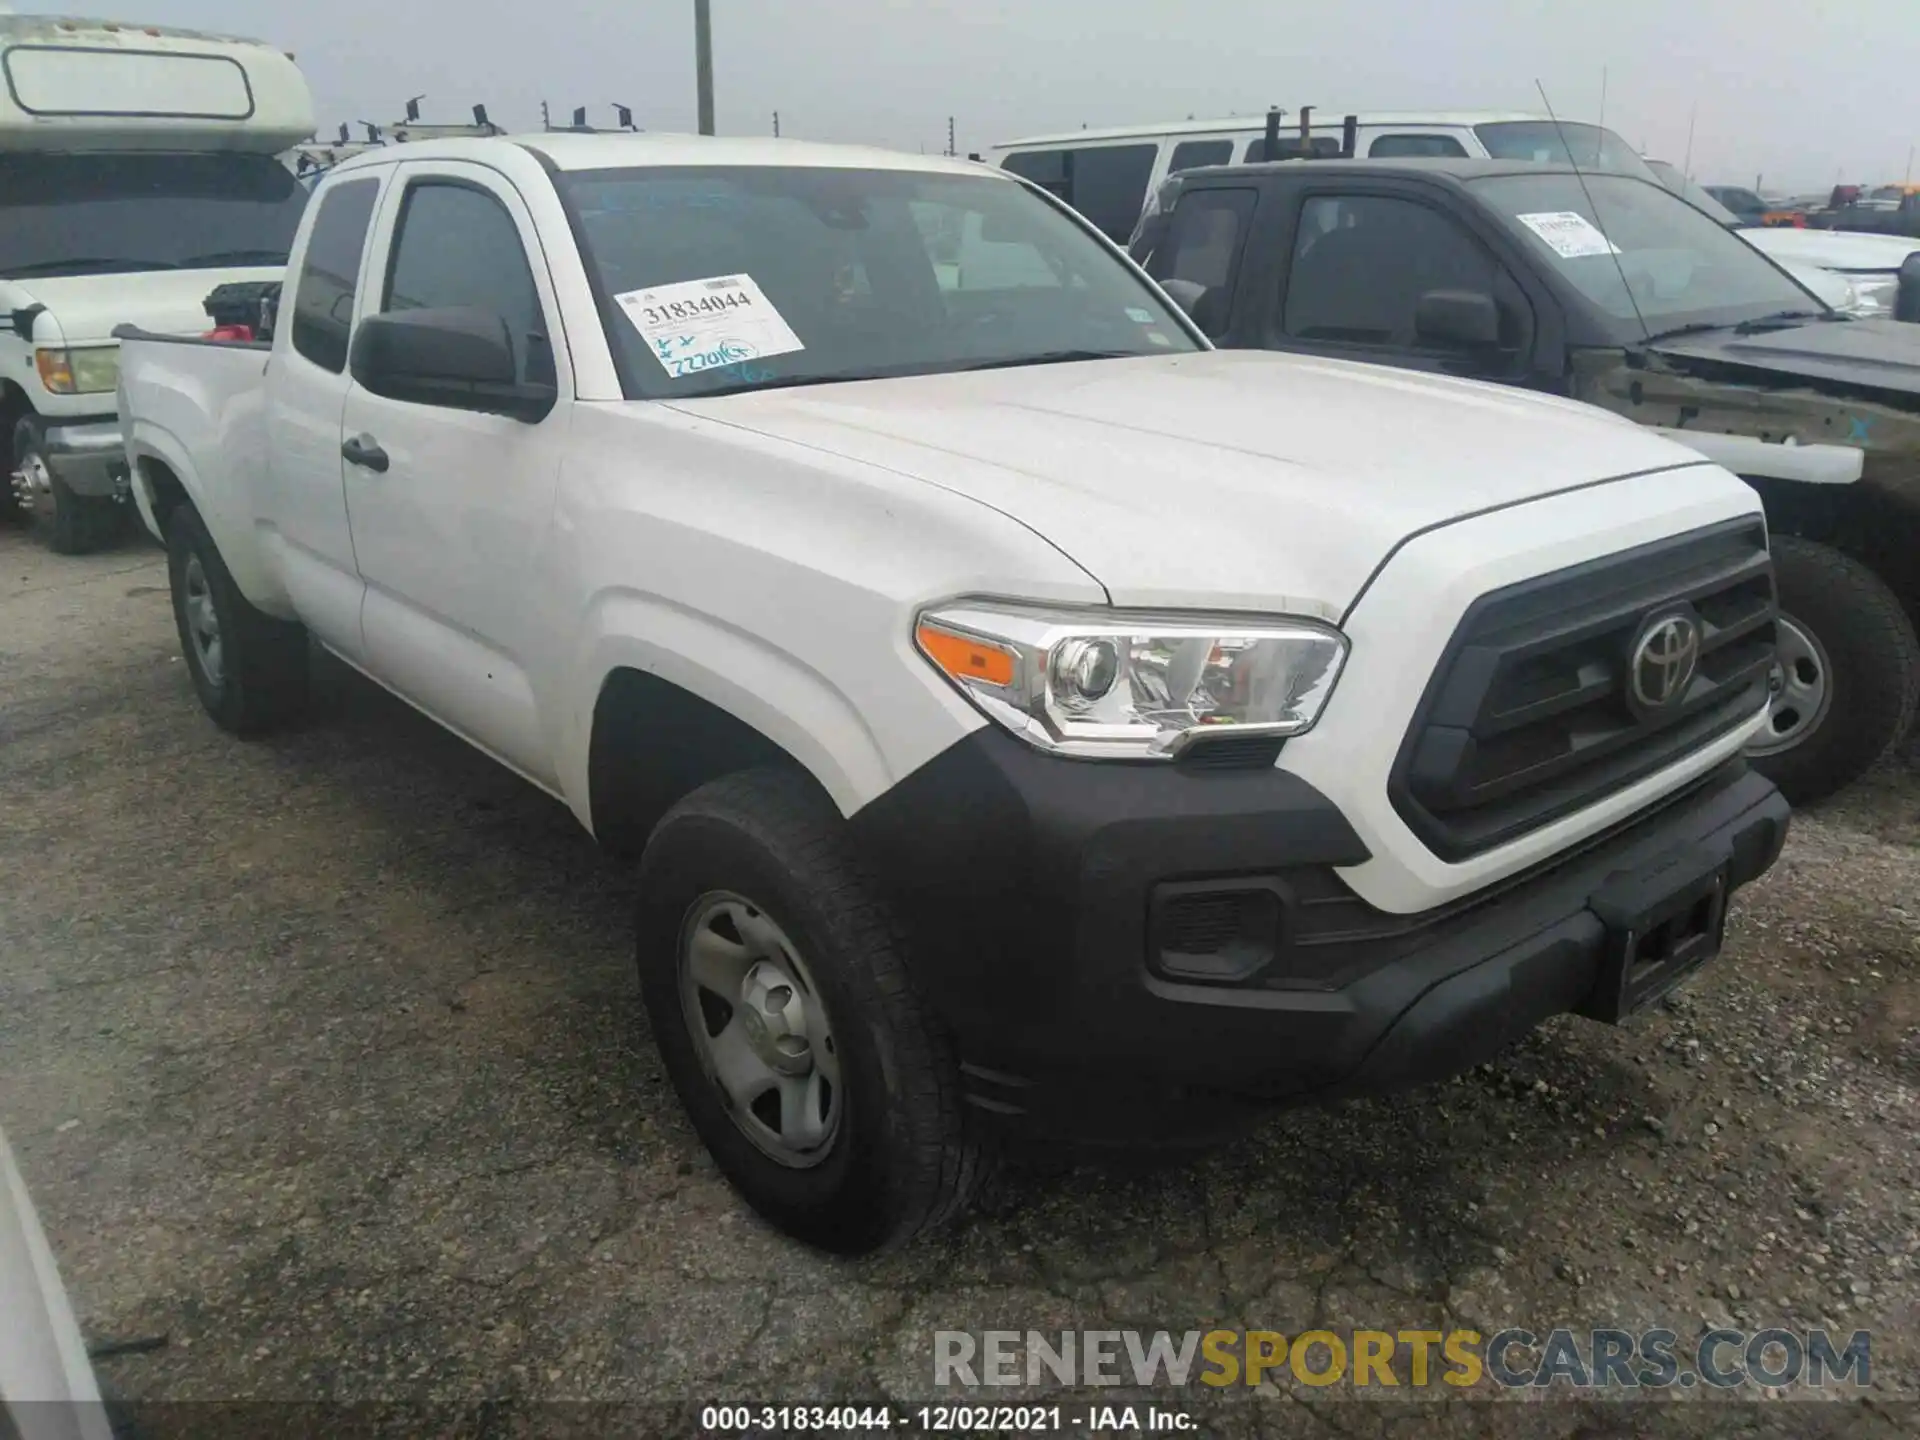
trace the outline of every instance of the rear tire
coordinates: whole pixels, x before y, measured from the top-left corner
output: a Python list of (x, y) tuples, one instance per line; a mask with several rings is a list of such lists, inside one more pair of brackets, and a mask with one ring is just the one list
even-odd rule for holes
[(168, 519), (168, 546), (170, 587), (182, 652), (204, 709), (223, 728), (242, 737), (266, 733), (302, 711), (308, 698), (308, 651), (304, 627), (266, 615), (247, 601), (233, 581), (199, 515), (190, 504), (181, 503)]
[(1858, 778), (1908, 733), (1920, 696), (1920, 643), (1898, 597), (1868, 566), (1833, 547), (1793, 536), (1776, 535), (1771, 541), (1780, 609), (1781, 666), (1767, 726), (1749, 749), (1749, 759), (1796, 806), (1824, 799)]
[[(841, 815), (805, 776), (759, 769), (721, 778), (685, 797), (656, 827), (641, 858), (637, 956), (643, 993), (658, 1049), (695, 1129), (730, 1182), (763, 1217), (791, 1236), (832, 1253), (859, 1254), (892, 1248), (951, 1217), (976, 1194), (986, 1166), (962, 1106), (956, 1061), (943, 1031), (910, 984), (901, 931), (847, 844)], [(787, 1089), (793, 1089), (795, 1123), (788, 1125)]]
[(24, 473), (31, 496), (21, 498), (16, 491), (11, 502), (44, 535), (51, 551), (65, 555), (77, 555), (104, 548), (119, 538), (124, 520), (120, 505), (110, 498), (77, 495), (47, 465), (36, 422), (25, 418), (15, 426), (12, 439), (12, 472)]

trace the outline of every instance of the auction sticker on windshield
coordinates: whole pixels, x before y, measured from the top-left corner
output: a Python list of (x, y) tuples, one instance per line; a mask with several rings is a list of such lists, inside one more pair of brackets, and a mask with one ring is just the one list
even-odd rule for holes
[(1620, 253), (1597, 227), (1577, 212), (1540, 212), (1517, 215), (1518, 219), (1536, 234), (1563, 259)]
[(759, 358), (801, 351), (804, 345), (750, 275), (736, 274), (660, 286), (618, 294), (614, 297), (671, 377), (681, 378)]

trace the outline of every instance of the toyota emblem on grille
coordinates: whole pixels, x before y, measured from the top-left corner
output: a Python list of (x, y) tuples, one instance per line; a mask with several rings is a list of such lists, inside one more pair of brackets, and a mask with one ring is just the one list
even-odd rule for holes
[(1637, 708), (1657, 712), (1678, 704), (1690, 686), (1699, 664), (1701, 633), (1697, 618), (1688, 610), (1664, 612), (1650, 619), (1641, 629), (1631, 649), (1628, 664), (1629, 693)]

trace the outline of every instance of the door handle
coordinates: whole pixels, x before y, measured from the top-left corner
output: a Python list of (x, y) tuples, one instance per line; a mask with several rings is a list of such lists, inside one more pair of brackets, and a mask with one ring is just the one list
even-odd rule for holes
[(371, 435), (362, 434), (348, 439), (341, 446), (341, 455), (348, 463), (383, 474), (389, 469), (390, 461), (388, 456)]

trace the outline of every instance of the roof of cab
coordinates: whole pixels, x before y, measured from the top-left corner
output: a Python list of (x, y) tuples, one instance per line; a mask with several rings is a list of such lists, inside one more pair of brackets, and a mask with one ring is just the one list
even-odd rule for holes
[(1205, 167), (1178, 172), (1162, 184), (1174, 188), (1213, 185), (1227, 178), (1293, 174), (1377, 176), (1396, 173), (1446, 179), (1462, 183), (1489, 178), (1511, 176), (1559, 176), (1614, 180), (1626, 179), (1666, 189), (1640, 175), (1610, 170), (1518, 159), (1397, 157), (1388, 159), (1354, 158), (1296, 159)]
[(421, 141), (366, 151), (343, 162), (331, 172), (336, 174), (405, 160), (482, 159), (507, 144), (530, 150), (562, 172), (660, 167), (796, 167), (920, 171), (1001, 177), (997, 168), (962, 159), (906, 153), (874, 147), (823, 144), (789, 139), (719, 137), (648, 132), (593, 134), (540, 132), (494, 138)]
[(262, 40), (219, 33), (198, 31), (181, 27), (90, 19), (68, 15), (19, 15), (0, 13), (0, 43), (40, 40), (70, 41), (76, 38), (105, 35), (183, 40), (228, 45), (272, 47)]
[[(1252, 133), (1265, 129), (1266, 117), (1262, 114), (1209, 120), (1187, 120), (1168, 123), (1078, 130), (1001, 142), (991, 147), (996, 151), (1047, 145), (1058, 146), (1195, 134)], [(1359, 126), (1469, 127), (1488, 123), (1548, 121), (1550, 117), (1540, 113), (1497, 111), (1358, 112), (1355, 117)], [(1346, 114), (1331, 107), (1315, 106), (1311, 130), (1336, 133), (1343, 127)], [(1282, 111), (1280, 125), (1282, 133), (1298, 133), (1298, 119), (1289, 112)]]

